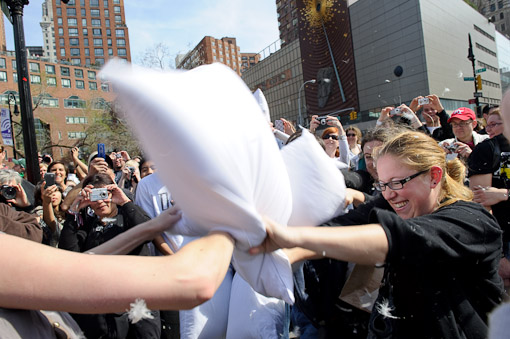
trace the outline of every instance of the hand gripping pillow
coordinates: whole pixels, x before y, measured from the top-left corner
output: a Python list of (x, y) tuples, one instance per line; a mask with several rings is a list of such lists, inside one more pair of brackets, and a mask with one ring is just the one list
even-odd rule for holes
[(226, 66), (215, 64), (188, 71), (158, 72), (115, 61), (110, 63), (101, 71), (101, 76), (112, 83), (119, 94), (119, 102), (144, 149), (157, 164), (160, 177), (183, 211), (183, 220), (171, 231), (179, 234), (198, 236), (206, 234), (212, 229), (228, 231), (236, 240), (233, 262), (236, 270), (257, 292), (293, 303), (293, 288), (291, 267), (283, 251), (251, 256), (246, 251), (251, 247), (260, 244), (265, 237), (265, 228), (261, 216), (265, 215), (282, 224), (287, 224), (292, 208), (292, 199), (289, 179), (284, 163), (267, 122), (254, 97), (241, 79)]

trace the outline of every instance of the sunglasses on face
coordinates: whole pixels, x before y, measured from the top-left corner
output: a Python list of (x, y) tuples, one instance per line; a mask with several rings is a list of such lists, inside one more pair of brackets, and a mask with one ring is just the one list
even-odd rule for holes
[(330, 138), (334, 140), (338, 140), (339, 139), (338, 135), (332, 134), (327, 134), (323, 136), (322, 139), (325, 140), (329, 139)]
[(347, 137), (354, 137), (357, 135), (355, 134), (346, 134)]

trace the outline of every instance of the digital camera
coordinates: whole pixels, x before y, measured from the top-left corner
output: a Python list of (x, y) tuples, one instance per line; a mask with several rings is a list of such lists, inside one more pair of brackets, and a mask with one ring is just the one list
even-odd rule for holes
[(391, 116), (400, 115), (401, 113), (401, 108), (397, 107), (398, 108), (395, 108), (391, 110), (389, 115)]
[(430, 102), (429, 98), (422, 98), (418, 99), (418, 104), (421, 106), (425, 105), (430, 103)]
[(326, 125), (327, 123), (327, 117), (329, 116), (325, 115), (327, 116), (321, 116), (317, 117), (317, 119), (321, 125)]
[(134, 173), (135, 171), (135, 167), (128, 166), (127, 168), (129, 169), (131, 173)]
[(0, 188), (0, 194), (7, 200), (15, 199), (16, 197), (17, 191), (15, 187), (10, 186), (6, 185), (2, 185)]
[(446, 149), (453, 153), (457, 153), (456, 152), (458, 148), (458, 145), (454, 144), (449, 145), (445, 146)]
[(90, 197), (90, 201), (93, 201), (104, 200), (108, 199), (108, 190), (105, 188), (95, 188), (91, 190)]

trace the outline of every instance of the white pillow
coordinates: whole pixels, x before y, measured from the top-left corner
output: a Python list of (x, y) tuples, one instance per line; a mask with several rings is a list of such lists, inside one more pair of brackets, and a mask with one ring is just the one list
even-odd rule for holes
[(343, 213), (345, 209), (344, 203), (345, 199), (345, 182), (342, 174), (335, 165), (338, 161), (330, 159), (311, 133), (304, 129), (301, 136), (282, 148), (281, 152), (285, 163), (291, 184), (293, 205), (291, 217), (288, 222), (288, 226), (302, 226), (319, 225)]
[(117, 61), (107, 63), (100, 75), (112, 83), (119, 96), (119, 100), (128, 120), (151, 159), (156, 162), (161, 179), (183, 211), (184, 219), (171, 231), (182, 234), (199, 236), (206, 234), (211, 230), (223, 230), (229, 232), (236, 240), (233, 262), (236, 270), (257, 292), (293, 303), (293, 288), (291, 267), (287, 257), (281, 250), (272, 253), (250, 256), (246, 250), (261, 243), (265, 237), (265, 228), (260, 216), (265, 215), (282, 224), (287, 224), (292, 209), (292, 198), (288, 175), (273, 135), (253, 95), (236, 73), (224, 65), (214, 64), (183, 72), (176, 71), (162, 72), (144, 69)]

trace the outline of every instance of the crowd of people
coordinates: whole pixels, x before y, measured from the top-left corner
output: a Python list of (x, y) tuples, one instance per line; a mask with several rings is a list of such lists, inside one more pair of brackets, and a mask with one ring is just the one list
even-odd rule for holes
[[(415, 97), (409, 104), (383, 108), (374, 128), (363, 132), (355, 126), (343, 127), (338, 116), (312, 116), (309, 130), (343, 174), (347, 190), (346, 213), (318, 227), (286, 227), (267, 218), (265, 242), (249, 250), (252, 255), (282, 248), (293, 265), (296, 302), (279, 322), (284, 338), (290, 329), (299, 338), (487, 338), (490, 334), (488, 315), (506, 299), (506, 288), (510, 287), (510, 218), (506, 210), (510, 205), (510, 145), (503, 132), (510, 127), (510, 107), (485, 106), (481, 119), (470, 108), (461, 107), (448, 114), (435, 94)], [(77, 147), (71, 150), (72, 163), (54, 160), (49, 155), (39, 156), (41, 181), (35, 186), (23, 179), (24, 162), (18, 159), (11, 170), (5, 163), (5, 149), (1, 146), (0, 161), (0, 253), (4, 256), (20, 252), (24, 254), (3, 263), (0, 284), (0, 333), (23, 338), (32, 337), (31, 333), (62, 330), (70, 337), (105, 338), (182, 338), (228, 337), (227, 333), (209, 333), (200, 315), (214, 316), (214, 310), (199, 305), (213, 298), (224, 279), (233, 269), (230, 263), (236, 241), (226, 232), (215, 232), (198, 239), (176, 235), (171, 238), (163, 232), (178, 222), (181, 215), (169, 191), (160, 180), (154, 162), (139, 156), (132, 157), (125, 151), (114, 151), (104, 157), (95, 151), (84, 162)], [(290, 144), (304, 132), (282, 118), (283, 129), (277, 138)], [(137, 298), (143, 299), (148, 308), (140, 321), (132, 321), (131, 303)], [(356, 303), (344, 296), (357, 280), (354, 290), (361, 292)], [(375, 291), (368, 288), (369, 283), (376, 283)], [(45, 325), (58, 323), (60, 328)]]

